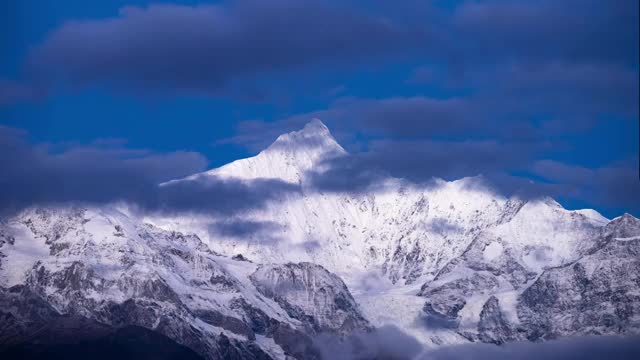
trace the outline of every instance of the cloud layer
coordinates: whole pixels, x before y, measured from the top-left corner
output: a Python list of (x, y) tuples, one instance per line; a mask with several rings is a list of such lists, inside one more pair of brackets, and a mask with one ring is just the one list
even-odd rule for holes
[(200, 153), (188, 152), (157, 153), (146, 150), (128, 148), (120, 141), (102, 141), (87, 145), (69, 144), (31, 144), (22, 130), (0, 126), (0, 167), (4, 170), (0, 183), (0, 213), (13, 212), (34, 204), (49, 205), (72, 202), (99, 204), (123, 201), (136, 205), (140, 210), (166, 213), (183, 212), (195, 212), (227, 215), (263, 206), (268, 202), (281, 199), (285, 193), (298, 191), (297, 187), (275, 180), (236, 181), (208, 176), (202, 176), (191, 180), (158, 185), (164, 182), (189, 175), (203, 170), (208, 163)]
[(559, 339), (542, 342), (519, 342), (509, 343), (499, 346), (493, 344), (479, 343), (471, 343), (459, 345), (445, 345), (432, 349), (425, 348), (413, 337), (392, 326), (384, 326), (370, 332), (356, 334), (343, 339), (327, 334), (317, 337), (314, 342), (314, 346), (319, 349), (323, 359), (349, 360), (364, 359), (462, 360), (505, 360), (518, 359), (527, 360), (531, 359), (564, 360), (570, 359), (591, 360), (610, 358), (627, 360), (636, 359), (640, 354), (640, 343), (638, 337), (592, 336)]
[(147, 91), (161, 91), (214, 92), (231, 80), (318, 63), (335, 63), (364, 56), (379, 55), (409, 46), (416, 46), (425, 34), (395, 22), (345, 6), (317, 1), (300, 2), (288, 0), (264, 2), (251, 0), (213, 5), (184, 6), (180, 5), (158, 4), (146, 7), (124, 6), (117, 17), (105, 19), (67, 22), (48, 36), (44, 43), (34, 51), (29, 61), (30, 70), (40, 78), (67, 81), (75, 85), (87, 85), (103, 83)]
[(421, 359), (428, 360), (481, 360), (488, 359), (497, 360), (518, 359), (527, 360), (542, 359), (553, 360), (568, 359), (593, 360), (606, 358), (619, 359), (634, 359), (640, 356), (640, 343), (638, 337), (602, 337), (589, 337), (569, 338), (558, 340), (553, 340), (540, 343), (525, 342), (517, 343), (509, 343), (502, 346), (497, 346), (490, 344), (473, 344), (444, 347), (426, 353)]
[[(601, 209), (640, 211), (637, 145), (639, 106), (638, 59), (638, 0), (503, 1), (409, 2), (310, 1), (302, 3), (291, 0), (264, 1), (251, 0), (192, 6), (164, 4), (122, 7), (115, 17), (65, 21), (46, 35), (25, 60), (25, 82), (0, 81), (0, 106), (55, 95), (56, 84), (79, 89), (101, 87), (142, 94), (232, 96), (234, 86), (245, 86), (260, 93), (277, 89), (289, 97), (312, 103), (312, 79), (334, 74), (341, 83), (332, 85), (319, 105), (299, 107), (237, 123), (234, 137), (214, 140), (218, 144), (244, 146), (254, 151), (265, 147), (281, 133), (297, 129), (313, 117), (321, 118), (355, 156), (328, 160), (330, 172), (314, 176), (315, 185), (327, 191), (360, 190), (372, 187), (383, 173), (424, 183), (436, 177), (450, 179), (481, 174), (499, 191), (558, 196)], [(174, 158), (191, 157), (187, 160), (168, 161), (169, 166), (193, 163), (194, 154), (179, 153), (148, 155)], [(111, 159), (123, 154), (93, 154)], [(66, 158), (81, 157), (75, 148)], [(151, 159), (143, 158), (141, 166), (150, 166)], [(352, 84), (364, 91), (351, 93)], [(404, 74), (397, 72), (396, 66), (407, 68)]]
[(264, 146), (264, 139), (295, 128), (312, 116), (325, 120), (354, 156), (329, 160), (330, 171), (317, 177), (316, 185), (328, 190), (368, 189), (384, 173), (421, 182), (437, 177), (452, 179), (483, 174), (492, 187), (506, 194), (517, 192), (534, 196), (544, 194), (570, 200), (573, 205), (597, 207), (602, 210), (623, 208), (633, 212), (639, 212), (640, 195), (637, 149), (639, 84), (638, 79), (638, 1), (568, 1), (562, 2), (544, 0), (533, 3), (525, 1), (462, 1), (450, 9), (434, 12), (432, 7), (424, 12), (429, 15), (425, 27), (437, 26), (437, 40), (425, 45), (415, 58), (424, 60), (406, 80), (409, 86), (429, 94), (382, 97), (343, 97), (335, 99), (324, 108), (275, 121), (256, 119), (238, 124), (236, 136), (222, 141), (255, 149)]

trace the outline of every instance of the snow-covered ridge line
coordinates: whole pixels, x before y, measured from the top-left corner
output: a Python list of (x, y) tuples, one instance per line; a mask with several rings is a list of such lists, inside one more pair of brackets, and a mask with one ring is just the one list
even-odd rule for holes
[[(515, 197), (508, 198), (478, 184), (478, 177), (436, 182), (436, 186), (425, 187), (390, 178), (382, 189), (365, 193), (325, 192), (305, 188), (304, 175), (317, 169), (327, 156), (348, 155), (319, 120), (314, 120), (302, 130), (284, 134), (258, 155), (174, 182), (210, 177), (221, 180), (248, 181), (267, 178), (299, 184), (303, 190), (262, 208), (231, 216), (148, 216), (140, 218), (113, 205), (96, 208), (31, 208), (0, 225), (0, 304), (20, 304), (6, 317), (16, 326), (0, 329), (0, 342), (5, 335), (19, 338), (48, 320), (34, 317), (36, 313), (75, 314), (112, 326), (137, 324), (162, 333), (202, 354), (236, 354), (238, 358), (277, 358), (318, 359), (311, 338), (323, 330), (343, 335), (385, 325), (396, 325), (428, 346), (475, 341), (499, 343), (526, 339), (537, 340), (584, 333), (639, 334), (640, 296), (634, 286), (640, 279), (640, 220), (627, 214), (609, 221), (594, 210), (567, 210), (551, 198), (526, 201)], [(562, 308), (570, 303), (589, 317)], [(218, 224), (228, 225), (231, 231), (215, 231)], [(38, 312), (29, 311), (28, 304), (39, 304)]]

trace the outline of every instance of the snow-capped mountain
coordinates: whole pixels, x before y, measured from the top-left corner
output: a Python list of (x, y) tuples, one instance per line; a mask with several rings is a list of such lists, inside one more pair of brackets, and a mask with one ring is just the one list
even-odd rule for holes
[(37, 340), (38, 329), (76, 317), (115, 328), (133, 325), (153, 330), (207, 358), (320, 358), (314, 336), (323, 332), (345, 337), (354, 332), (370, 332), (383, 325), (395, 325), (429, 347), (471, 341), (498, 343), (522, 339), (536, 340), (583, 334), (640, 334), (640, 221), (628, 214), (610, 221), (593, 210), (567, 210), (550, 198), (530, 200), (504, 196), (483, 185), (482, 177), (420, 185), (389, 177), (367, 192), (328, 191), (314, 186), (312, 177), (328, 170), (327, 159), (349, 156), (322, 122), (315, 119), (299, 131), (284, 134), (260, 154), (206, 172), (160, 185), (171, 186), (211, 177), (245, 182), (271, 178), (300, 188), (263, 207), (231, 216), (193, 215), (183, 216), (137, 215), (118, 205), (97, 208), (67, 207), (31, 208), (1, 222), (0, 234), (0, 339), (5, 345)]
[(315, 119), (306, 124), (302, 130), (281, 135), (265, 150), (261, 152), (255, 157), (239, 160), (207, 172), (204, 174), (243, 179), (270, 178), (295, 183), (304, 181), (305, 173), (315, 168), (322, 160), (332, 156), (347, 155), (346, 151), (337, 143), (326, 126), (319, 119)]

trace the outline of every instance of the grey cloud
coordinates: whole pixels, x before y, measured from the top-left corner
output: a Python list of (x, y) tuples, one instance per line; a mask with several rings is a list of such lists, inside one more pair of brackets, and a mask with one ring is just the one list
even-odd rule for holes
[(240, 122), (236, 129), (237, 134), (233, 137), (218, 142), (224, 144), (234, 144), (246, 146), (253, 150), (264, 148), (268, 143), (265, 138), (272, 140), (279, 134), (299, 128), (311, 118), (319, 118), (326, 122), (338, 140), (348, 140), (350, 146), (355, 132), (369, 137), (383, 136), (391, 138), (419, 138), (443, 136), (467, 138), (472, 130), (476, 132), (478, 137), (495, 134), (497, 127), (487, 127), (487, 114), (480, 108), (484, 105), (472, 99), (464, 98), (440, 99), (425, 97), (415, 97), (405, 98), (397, 97), (383, 99), (344, 98), (334, 102), (328, 108), (307, 113), (295, 115), (278, 121), (250, 120)]
[(496, 0), (480, 2), (470, 1), (464, 3), (456, 9), (453, 21), (454, 26), (453, 37), (467, 40), (451, 52), (458, 52), (457, 62), (481, 62), (493, 61), (497, 58), (530, 61), (536, 60), (551, 61), (562, 59), (574, 62), (614, 62), (628, 64), (638, 64), (638, 2), (634, 0), (607, 1), (589, 0), (579, 0), (561, 1), (545, 0), (533, 2), (525, 1), (503, 1)]
[(146, 90), (212, 92), (234, 78), (249, 77), (262, 73), (294, 68), (308, 64), (358, 58), (365, 55), (383, 55), (394, 49), (417, 45), (422, 33), (381, 17), (355, 10), (347, 5), (342, 6), (316, 1), (302, 3), (288, 0), (280, 0), (273, 2), (245, 1), (199, 6), (153, 5), (144, 8), (131, 6), (122, 8), (118, 17), (96, 20), (70, 21), (49, 35), (42, 46), (35, 50), (29, 60), (29, 68), (38, 77), (67, 80), (76, 85), (99, 83), (121, 85)]
[(364, 359), (464, 360), (541, 359), (558, 360), (574, 359), (578, 360), (615, 359), (637, 359), (640, 355), (640, 339), (635, 336), (593, 336), (566, 338), (537, 342), (515, 342), (502, 345), (479, 343), (470, 343), (458, 345), (444, 345), (431, 349), (425, 348), (413, 337), (392, 326), (384, 326), (367, 333), (360, 333), (341, 339), (334, 335), (323, 334), (315, 339), (314, 345), (320, 352), (323, 359), (349, 360)]
[(571, 126), (581, 129), (580, 121), (605, 114), (614, 115), (631, 119), (637, 118), (639, 89), (637, 70), (617, 65), (603, 64), (583, 64), (555, 62), (551, 63), (510, 65), (490, 73), (484, 73), (479, 69), (470, 81), (474, 82), (476, 87), (485, 89), (485, 98), (491, 100), (498, 107), (511, 113), (534, 116), (542, 111), (557, 117), (562, 117), (567, 125), (564, 132), (571, 132)]
[(140, 205), (142, 210), (166, 213), (176, 213), (180, 212), (203, 213), (228, 216), (254, 209), (262, 208), (271, 202), (284, 200), (288, 194), (299, 192), (299, 187), (280, 180), (264, 179), (249, 180), (225, 179), (212, 176), (203, 176), (189, 181), (174, 182), (161, 186), (155, 186), (147, 193), (126, 199)]
[[(308, 1), (303, 4), (292, 0), (278, 0), (267, 3), (251, 0), (210, 5), (184, 6), (163, 4), (140, 7), (131, 6), (122, 8), (118, 16), (104, 19), (68, 21), (47, 36), (43, 44), (34, 50), (29, 59), (27, 68), (35, 79), (60, 80), (76, 85), (112, 84), (134, 91), (157, 92), (236, 93), (249, 98), (263, 98), (269, 90), (253, 88), (262, 74), (277, 74), (315, 64), (336, 64), (355, 65), (379, 63), (381, 58), (399, 58), (409, 54), (455, 77), (457, 72), (494, 73), (510, 65), (565, 64), (569, 67), (612, 66), (636, 69), (638, 61), (638, 2), (633, 0), (605, 1), (590, 0), (552, 1), (461, 1), (452, 10), (414, 2), (393, 5), (371, 4), (365, 10), (359, 2)], [(434, 117), (452, 113), (443, 101), (428, 106)], [(413, 77), (419, 82), (431, 77), (426, 67), (420, 67)], [(231, 81), (244, 79), (246, 84), (222, 89)], [(404, 106), (415, 107), (421, 104), (408, 103)], [(475, 113), (477, 105), (469, 110)], [(552, 75), (562, 76), (562, 71)]]
[[(322, 109), (273, 122), (256, 119), (239, 124), (236, 136), (217, 143), (246, 145), (255, 150), (264, 148), (281, 133), (299, 128), (312, 117), (319, 117), (328, 123), (339, 140), (357, 153), (349, 159), (339, 158), (329, 160), (330, 170), (314, 177), (316, 187), (330, 191), (371, 188), (387, 173), (423, 183), (435, 176), (449, 179), (481, 173), (498, 191), (567, 196), (584, 199), (595, 193), (597, 204), (637, 203), (637, 164), (615, 165), (585, 170), (566, 165), (587, 177), (572, 177), (569, 170), (537, 163), (532, 173), (546, 181), (533, 183), (513, 173), (529, 172), (534, 161), (546, 158), (549, 152), (580, 152), (566, 145), (572, 135), (590, 130), (597, 123), (620, 117), (638, 123), (638, 2), (634, 0), (606, 1), (461, 1), (451, 9), (425, 10), (415, 3), (389, 6), (378, 4), (370, 12), (356, 6), (316, 2), (304, 3), (283, 0), (267, 4), (257, 1), (191, 7), (168, 5), (123, 8), (119, 16), (107, 19), (68, 22), (48, 36), (31, 58), (33, 76), (65, 80), (75, 84), (115, 83), (152, 91), (215, 91), (234, 79), (250, 78), (252, 83), (261, 74), (301, 68), (314, 64), (350, 63), (359, 65), (387, 54), (416, 48), (416, 59), (429, 66), (420, 67), (414, 76), (418, 81), (428, 80), (444, 92), (441, 97), (420, 96), (377, 98), (341, 98)], [(13, 88), (6, 97), (15, 99), (20, 92)], [(637, 136), (637, 129), (631, 126), (628, 136)], [(429, 69), (436, 69), (440, 76), (430, 77)], [(620, 140), (603, 137), (602, 142)], [(370, 141), (383, 137), (390, 141)]]
[(441, 234), (450, 233), (456, 231), (460, 231), (464, 229), (459, 225), (445, 218), (432, 218), (426, 225), (430, 230)]
[(312, 184), (321, 190), (334, 191), (365, 191), (377, 187), (387, 175), (429, 185), (433, 178), (443, 178), (449, 180), (483, 174), (487, 176), (507, 170), (523, 170), (535, 159), (534, 155), (538, 154), (546, 148), (546, 143), (501, 143), (494, 141), (373, 141), (368, 150), (347, 156), (325, 159), (323, 168), (327, 170), (311, 172)]
[[(506, 169), (518, 169), (525, 166), (536, 155), (546, 150), (549, 145), (544, 142), (513, 142), (489, 140), (437, 141), (386, 141), (373, 141), (369, 150), (371, 161), (381, 164), (399, 177), (418, 180), (435, 176), (447, 179), (454, 179), (466, 176), (472, 176), (484, 173), (488, 174)], [(400, 157), (403, 161), (397, 161)]]
[(75, 202), (97, 204), (119, 201), (131, 202), (143, 211), (173, 212), (205, 212), (221, 214), (230, 214), (261, 206), (268, 202), (280, 199), (286, 193), (297, 189), (280, 181), (260, 180), (246, 182), (208, 177), (196, 178), (190, 181), (176, 182), (158, 186), (161, 182), (182, 177), (203, 170), (207, 163), (206, 159), (198, 153), (188, 152), (156, 153), (149, 151), (123, 147), (121, 143), (104, 142), (88, 145), (65, 145), (58, 149), (53, 146), (29, 143), (24, 132), (13, 128), (0, 127), (0, 167), (3, 172), (0, 181), (0, 211), (5, 213), (16, 211), (28, 206)]
[(353, 155), (349, 156), (342, 156), (325, 159), (322, 167), (323, 171), (312, 170), (308, 172), (307, 177), (310, 181), (310, 185), (320, 191), (333, 191), (337, 192), (350, 191), (354, 191), (361, 192), (375, 190), (389, 174), (385, 169), (370, 163), (364, 156), (358, 155)]
[(244, 145), (254, 150), (263, 148), (279, 134), (299, 127), (311, 118), (317, 117), (328, 123), (340, 140), (354, 140), (348, 134), (358, 133), (370, 137), (384, 137), (394, 139), (432, 139), (437, 138), (506, 141), (540, 141), (589, 130), (602, 115), (612, 115), (627, 119), (637, 119), (639, 86), (637, 80), (638, 72), (616, 66), (595, 65), (571, 66), (564, 64), (549, 64), (530, 67), (512, 66), (486, 75), (479, 71), (472, 80), (477, 88), (486, 89), (477, 94), (450, 98), (435, 98), (422, 96), (375, 99), (359, 98), (345, 98), (337, 100), (324, 109), (296, 115), (277, 121), (252, 120), (240, 122), (237, 127), (237, 134), (231, 138), (220, 140), (219, 143)]
[(0, 165), (4, 173), (0, 180), (1, 202), (3, 207), (20, 207), (36, 201), (54, 202), (76, 197), (89, 201), (115, 200), (117, 196), (129, 196), (149, 186), (176, 176), (183, 176), (190, 172), (202, 169), (206, 164), (206, 160), (198, 153), (182, 152), (159, 154), (117, 147), (76, 146), (55, 151), (45, 144), (29, 144), (24, 133), (14, 128), (0, 127), (1, 148)]
[(283, 230), (284, 226), (275, 222), (269, 221), (241, 220), (242, 219), (228, 219), (228, 220), (212, 223), (209, 227), (209, 232), (218, 235), (236, 238), (245, 241), (256, 240), (262, 243), (276, 243), (280, 240), (273, 235)]
[(516, 196), (524, 200), (548, 197), (557, 197), (565, 193), (564, 188), (565, 184), (555, 184), (539, 181), (535, 181), (525, 175), (518, 176), (503, 172), (497, 172), (468, 179), (464, 185), (471, 189), (483, 189), (507, 196)]
[(437, 99), (425, 97), (411, 97), (409, 98), (392, 98), (377, 100), (360, 99), (336, 104), (344, 118), (351, 118), (365, 126), (372, 131), (379, 131), (387, 135), (392, 135), (410, 136), (430, 134), (431, 135), (464, 131), (482, 131), (483, 123), (476, 117), (470, 115), (478, 112), (479, 104), (471, 99), (463, 98)]
[(638, 166), (638, 158), (594, 168), (589, 168), (573, 165), (551, 160), (540, 160), (533, 165), (532, 172), (537, 175), (559, 185), (563, 190), (565, 196), (592, 201), (601, 205), (610, 207), (621, 206), (627, 207), (633, 211), (638, 211), (640, 202), (640, 174)]
[(588, 337), (570, 338), (546, 341), (541, 343), (524, 342), (510, 343), (500, 346), (489, 344), (471, 344), (452, 346), (444, 346), (426, 353), (419, 358), (423, 360), (480, 360), (489, 359), (494, 360), (511, 359), (532, 360), (536, 359), (559, 360), (575, 359), (585, 360), (608, 359), (635, 359), (640, 357), (640, 340), (636, 337), (620, 337), (594, 336)]
[[(311, 184), (321, 191), (371, 191), (382, 185), (385, 176), (393, 176), (432, 186), (434, 177), (452, 180), (464, 177), (483, 175), (484, 186), (504, 195), (516, 195), (526, 198), (549, 196), (577, 200), (582, 203), (607, 209), (625, 206), (631, 211), (637, 211), (640, 193), (636, 160), (594, 168), (584, 168), (567, 164), (558, 164), (539, 160), (554, 156), (559, 153), (567, 154), (576, 150), (563, 138), (571, 124), (551, 121), (534, 124), (523, 122), (476, 122), (485, 129), (474, 131), (471, 136), (467, 131), (474, 128), (472, 124), (463, 131), (451, 132), (455, 124), (448, 124), (448, 118), (441, 121), (413, 115), (403, 118), (401, 110), (396, 117), (387, 113), (387, 117), (376, 115), (379, 120), (388, 119), (389, 127), (396, 126), (414, 134), (420, 134), (422, 129), (430, 128), (428, 139), (417, 139), (407, 140), (397, 134), (394, 140), (369, 140), (363, 148), (348, 156), (328, 158), (324, 160), (322, 171), (312, 170), (310, 174)], [(237, 140), (252, 140), (257, 128), (262, 134), (289, 130), (311, 116), (327, 116), (329, 125), (344, 129), (359, 123), (364, 124), (359, 128), (370, 136), (375, 136), (375, 131), (366, 125), (368, 118), (364, 117), (345, 124), (351, 113), (356, 118), (362, 115), (347, 106), (297, 116), (273, 123), (257, 121), (244, 128), (247, 132), (239, 134)], [(369, 113), (375, 113), (378, 109), (375, 101), (366, 101)], [(430, 102), (417, 101), (421, 106)], [(472, 139), (457, 140), (457, 136)], [(427, 124), (414, 125), (421, 120)], [(571, 130), (581, 132), (585, 129)]]
[(354, 292), (365, 293), (369, 295), (374, 295), (383, 293), (393, 287), (393, 284), (386, 275), (379, 270), (373, 270), (359, 274), (354, 282), (350, 286), (351, 291)]
[(440, 330), (447, 329), (453, 331), (459, 327), (459, 320), (450, 318), (445, 315), (442, 315), (434, 313), (433, 314), (421, 313), (415, 320), (415, 324), (418, 326), (423, 327), (429, 330)]
[(321, 244), (318, 240), (314, 239), (308, 239), (301, 243), (295, 245), (308, 253), (312, 253), (319, 250), (321, 246)]
[(358, 333), (342, 339), (334, 335), (322, 334), (314, 339), (314, 346), (318, 348), (323, 359), (342, 360), (371, 359), (411, 359), (419, 355), (422, 350), (422, 345), (414, 338), (404, 333), (394, 326), (384, 326), (367, 333)]
[[(467, 87), (474, 90), (472, 95), (444, 98), (415, 97), (376, 99), (356, 99), (332, 104), (324, 113), (329, 118), (336, 118), (340, 122), (353, 122), (356, 128), (366, 128), (369, 133), (377, 132), (385, 136), (396, 137), (428, 137), (445, 136), (449, 138), (476, 137), (500, 139), (517, 137), (524, 138), (544, 138), (548, 136), (575, 133), (587, 130), (603, 115), (615, 116), (635, 121), (638, 115), (639, 86), (637, 69), (607, 64), (580, 64), (555, 62), (535, 64), (511, 64), (492, 70), (481, 67), (475, 68), (467, 77)], [(555, 128), (555, 132), (548, 132), (550, 122)]]

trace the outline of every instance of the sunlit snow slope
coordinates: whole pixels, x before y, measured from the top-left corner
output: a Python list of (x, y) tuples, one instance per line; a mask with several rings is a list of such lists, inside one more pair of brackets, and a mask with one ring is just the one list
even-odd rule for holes
[[(301, 185), (301, 193), (292, 195), (285, 201), (272, 203), (267, 209), (251, 212), (231, 219), (191, 218), (152, 219), (162, 227), (195, 230), (216, 251), (227, 254), (241, 254), (258, 262), (271, 263), (307, 261), (317, 263), (338, 274), (347, 282), (363, 309), (376, 325), (393, 323), (431, 343), (457, 342), (477, 339), (477, 328), (484, 305), (493, 294), (499, 297), (506, 316), (517, 322), (517, 297), (545, 269), (570, 264), (598, 246), (600, 229), (609, 221), (594, 210), (567, 210), (550, 198), (528, 200), (506, 197), (485, 186), (482, 177), (466, 178), (450, 182), (439, 180), (424, 186), (393, 178), (382, 179), (381, 185), (363, 192), (344, 192), (328, 191), (312, 186), (311, 177), (325, 170), (326, 160), (336, 156), (349, 156), (319, 120), (313, 120), (301, 130), (282, 135), (269, 147), (254, 157), (240, 160), (196, 176), (212, 175), (232, 179), (278, 179)], [(451, 301), (451, 294), (438, 288), (449, 283), (455, 288), (469, 281), (473, 284), (459, 296), (464, 299), (461, 309), (444, 315), (453, 318), (452, 326), (423, 327), (430, 317), (442, 315), (435, 303)], [(215, 231), (218, 220), (230, 224), (254, 226), (256, 231), (235, 236)], [(474, 289), (480, 280), (482, 290)]]

